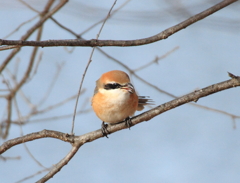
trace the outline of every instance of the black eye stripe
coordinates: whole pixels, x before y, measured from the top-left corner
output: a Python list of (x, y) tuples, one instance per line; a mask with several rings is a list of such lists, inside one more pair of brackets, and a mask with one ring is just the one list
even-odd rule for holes
[(110, 83), (105, 85), (104, 84), (104, 89), (108, 90), (113, 89), (121, 88), (122, 86), (120, 84), (116, 83)]

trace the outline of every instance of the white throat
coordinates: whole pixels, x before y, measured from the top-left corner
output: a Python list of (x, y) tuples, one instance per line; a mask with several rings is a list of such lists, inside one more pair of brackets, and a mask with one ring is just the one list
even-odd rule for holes
[(115, 103), (119, 104), (127, 102), (129, 100), (130, 94), (129, 92), (123, 89), (119, 89), (121, 88), (117, 89), (113, 89), (109, 90), (103, 89), (99, 89), (99, 92), (103, 94), (104, 95), (106, 100), (111, 103)]

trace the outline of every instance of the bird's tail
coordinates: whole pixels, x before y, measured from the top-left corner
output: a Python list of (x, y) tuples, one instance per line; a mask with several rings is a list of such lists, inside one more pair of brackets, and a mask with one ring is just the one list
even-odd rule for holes
[(155, 105), (153, 100), (149, 98), (151, 97), (148, 96), (138, 96), (138, 106), (137, 110), (140, 111), (145, 108), (144, 107), (144, 106), (149, 105)]

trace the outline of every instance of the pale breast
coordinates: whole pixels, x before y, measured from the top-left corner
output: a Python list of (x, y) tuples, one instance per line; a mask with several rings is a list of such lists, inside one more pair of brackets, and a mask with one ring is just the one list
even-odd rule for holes
[(99, 91), (94, 97), (92, 105), (95, 112), (99, 118), (103, 121), (110, 123), (114, 123), (122, 121), (126, 118), (130, 116), (134, 115), (135, 112), (137, 107), (137, 101), (132, 101), (132, 94), (131, 94), (127, 91), (119, 89), (113, 90), (108, 90), (100, 89)]

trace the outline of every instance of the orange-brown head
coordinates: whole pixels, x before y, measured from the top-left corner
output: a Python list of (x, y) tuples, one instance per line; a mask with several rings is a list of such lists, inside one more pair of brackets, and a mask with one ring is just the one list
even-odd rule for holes
[[(97, 92), (96, 89), (100, 89), (105, 87), (107, 89), (108, 85), (110, 88), (112, 83), (113, 86), (112, 87), (119, 87), (123, 86), (129, 83), (130, 83), (130, 81), (129, 77), (125, 72), (118, 70), (112, 70), (114, 71), (110, 71), (103, 74), (102, 75), (99, 80), (96, 81), (96, 84), (95, 93)], [(118, 86), (116, 85), (119, 84)]]

